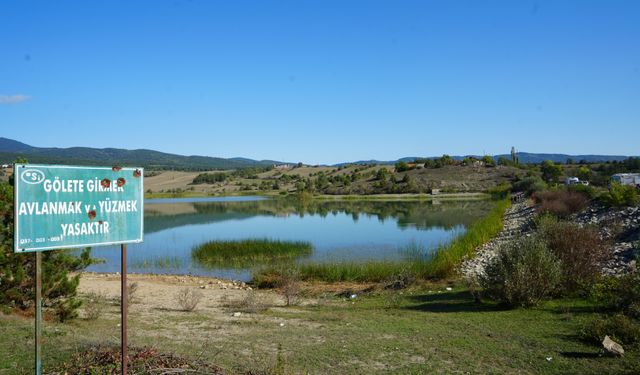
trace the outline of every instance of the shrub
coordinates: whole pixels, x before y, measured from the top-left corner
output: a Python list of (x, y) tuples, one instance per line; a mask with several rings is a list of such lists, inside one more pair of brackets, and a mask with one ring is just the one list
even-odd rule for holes
[(137, 294), (139, 284), (137, 282), (133, 282), (128, 284), (127, 289), (127, 301), (128, 305), (136, 302), (137, 298), (136, 294)]
[(620, 277), (609, 277), (596, 285), (592, 294), (594, 299), (608, 309), (614, 311), (623, 313), (633, 318), (640, 319), (640, 272), (636, 272), (624, 275)]
[(508, 243), (499, 249), (497, 255), (485, 269), (485, 273), (479, 277), (480, 284), (487, 295), (492, 298), (511, 306), (521, 306), (526, 307), (536, 305), (549, 296), (555, 291), (561, 280), (561, 267), (560, 262), (547, 246), (544, 240), (537, 237), (532, 237)]
[(384, 282), (384, 289), (390, 289), (397, 290), (404, 289), (415, 283), (416, 279), (414, 274), (409, 270), (403, 267), (399, 272), (395, 273)]
[(251, 313), (255, 313), (263, 310), (267, 308), (256, 292), (250, 289), (245, 296), (241, 301), (238, 307), (244, 312)]
[(549, 191), (540, 192), (535, 194), (534, 198), (538, 206), (537, 208), (538, 212), (543, 214), (548, 213), (556, 216), (562, 218), (568, 217), (570, 215), (581, 211), (588, 206), (589, 199), (583, 192), (577, 192), (558, 190), (551, 190)]
[(176, 299), (179, 305), (183, 311), (192, 311), (196, 308), (203, 296), (203, 294), (197, 290), (190, 288), (185, 288), (181, 290), (176, 294)]
[(559, 222), (550, 216), (546, 216), (537, 222), (539, 235), (547, 242), (549, 248), (560, 261), (562, 266), (563, 285), (563, 291), (571, 293), (590, 287), (599, 279), (602, 263), (611, 256), (611, 246), (601, 238), (596, 228), (592, 227), (581, 227), (576, 224), (567, 222)]
[(290, 306), (296, 304), (298, 300), (300, 292), (300, 283), (298, 279), (293, 277), (287, 277), (283, 279), (283, 280), (280, 286), (280, 290), (285, 300), (286, 306)]
[(537, 177), (530, 176), (523, 179), (512, 184), (512, 192), (525, 192), (528, 196), (538, 192), (546, 189), (547, 185), (541, 178)]
[(102, 315), (106, 301), (106, 296), (101, 293), (96, 293), (92, 292), (87, 295), (87, 299), (84, 303), (84, 315), (85, 319), (90, 320), (96, 320)]
[(265, 302), (255, 290), (247, 290), (243, 298), (238, 300), (231, 300), (228, 295), (223, 295), (220, 300), (221, 304), (225, 307), (230, 309), (235, 312), (237, 311), (245, 313), (255, 313), (261, 311), (266, 310), (268, 306)]
[(598, 194), (596, 190), (593, 186), (589, 185), (576, 184), (567, 186), (567, 190), (571, 192), (577, 192), (581, 193), (585, 195), (590, 199), (592, 199), (596, 198)]
[(629, 185), (622, 185), (618, 183), (613, 183), (610, 188), (608, 192), (601, 195), (600, 200), (605, 206), (615, 207), (634, 206), (638, 204), (640, 200), (637, 189), (633, 186)]
[(613, 340), (624, 345), (630, 345), (640, 343), (640, 323), (622, 314), (616, 314), (612, 316), (597, 318), (586, 323), (581, 330), (580, 335), (584, 340), (599, 344), (603, 340), (606, 335), (610, 336)]
[(488, 192), (490, 195), (492, 199), (497, 200), (506, 199), (509, 194), (511, 188), (508, 183), (504, 183), (489, 189)]
[(392, 292), (388, 292), (383, 295), (384, 307), (387, 309), (396, 309), (400, 307), (404, 299), (403, 295), (399, 292), (394, 291)]

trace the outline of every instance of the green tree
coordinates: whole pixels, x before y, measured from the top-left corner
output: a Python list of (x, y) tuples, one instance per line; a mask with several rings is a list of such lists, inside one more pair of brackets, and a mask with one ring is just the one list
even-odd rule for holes
[(554, 164), (552, 160), (547, 160), (541, 163), (541, 167), (542, 177), (545, 181), (549, 182), (553, 182), (557, 183), (560, 177), (563, 173), (562, 168), (558, 165)]
[(591, 179), (592, 173), (591, 169), (585, 166), (583, 166), (579, 168), (577, 172), (577, 177), (582, 181), (587, 181)]
[(481, 159), (485, 166), (495, 166), (495, 160), (489, 155), (484, 155)]
[(395, 168), (397, 172), (402, 172), (406, 171), (410, 169), (409, 165), (407, 163), (403, 161), (400, 161), (395, 164)]
[[(7, 183), (0, 182), (0, 305), (22, 309), (32, 306), (35, 293), (35, 281), (33, 277), (35, 270), (35, 255), (30, 253), (24, 254), (17, 254), (13, 252), (13, 224), (14, 220), (13, 207), (13, 187)], [(77, 316), (76, 310), (81, 305), (76, 296), (80, 277), (79, 273), (71, 278), (68, 273), (80, 271), (93, 263), (89, 249), (84, 249), (78, 256), (69, 250), (47, 251), (43, 253), (42, 267), (43, 285), (42, 289), (43, 301), (43, 306), (52, 308), (60, 320), (66, 320)]]
[(376, 173), (376, 180), (382, 181), (386, 181), (390, 173), (389, 172), (386, 168), (380, 168)]
[(455, 160), (450, 156), (446, 154), (444, 154), (439, 160), (442, 166), (451, 165), (455, 164)]

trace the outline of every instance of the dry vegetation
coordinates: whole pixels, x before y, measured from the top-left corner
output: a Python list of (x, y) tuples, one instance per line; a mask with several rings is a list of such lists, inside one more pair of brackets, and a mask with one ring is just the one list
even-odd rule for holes
[[(353, 165), (342, 167), (313, 167), (307, 166), (288, 169), (272, 169), (268, 171), (242, 176), (233, 175), (229, 172), (229, 177), (221, 182), (193, 184), (193, 180), (201, 173), (221, 173), (220, 171), (200, 172), (163, 171), (145, 179), (145, 190), (159, 196), (170, 194), (183, 196), (196, 195), (226, 195), (259, 193), (264, 194), (292, 193), (299, 190), (301, 181), (309, 185), (310, 181), (316, 184), (314, 193), (341, 194), (408, 193), (429, 193), (433, 189), (438, 189), (442, 192), (458, 193), (463, 192), (484, 192), (503, 183), (509, 183), (526, 174), (523, 170), (508, 166), (497, 166), (493, 167), (477, 166), (449, 165), (438, 168), (421, 168), (396, 173), (394, 166), (386, 165)], [(389, 176), (382, 184), (376, 175), (381, 170), (386, 170)], [(319, 178), (327, 180), (320, 188), (316, 182)]]

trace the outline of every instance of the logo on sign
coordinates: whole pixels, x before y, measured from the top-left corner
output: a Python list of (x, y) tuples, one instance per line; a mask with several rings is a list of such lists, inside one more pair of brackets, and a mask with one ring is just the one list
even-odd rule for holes
[(43, 172), (38, 170), (32, 169), (28, 169), (24, 171), (23, 171), (21, 175), (21, 177), (22, 181), (28, 184), (38, 184), (44, 181), (45, 180), (45, 176)]

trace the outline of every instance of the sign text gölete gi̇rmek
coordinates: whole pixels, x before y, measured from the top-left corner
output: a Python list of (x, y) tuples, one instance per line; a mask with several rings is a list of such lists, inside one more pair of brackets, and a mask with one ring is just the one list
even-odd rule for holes
[(143, 170), (138, 168), (102, 167), (85, 167), (50, 165), (16, 164), (14, 169), (15, 187), (15, 231), (14, 252), (40, 251), (63, 248), (82, 247), (143, 242)]

